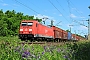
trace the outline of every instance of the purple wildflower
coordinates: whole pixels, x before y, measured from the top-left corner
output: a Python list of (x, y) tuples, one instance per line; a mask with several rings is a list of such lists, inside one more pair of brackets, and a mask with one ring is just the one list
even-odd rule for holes
[(69, 57), (65, 55), (64, 54), (64, 58), (67, 59)]
[(59, 48), (58, 47), (57, 52), (60, 52), (62, 50)]
[(47, 47), (45, 45), (44, 47), (45, 51)]
[(50, 52), (47, 46), (44, 46), (44, 51), (46, 52)]
[(27, 55), (23, 53), (22, 56), (23, 58), (27, 58), (28, 56)]
[(30, 57), (30, 52), (27, 50), (23, 52), (22, 55), (23, 58), (28, 58), (29, 55)]
[(22, 48), (22, 51), (24, 51), (24, 48)]
[(45, 52), (42, 52), (43, 56)]
[(21, 47), (22, 45), (22, 48), (25, 44), (26, 43), (22, 43)]
[(25, 52), (24, 50), (24, 54), (29, 55), (30, 55), (30, 53), (27, 49)]

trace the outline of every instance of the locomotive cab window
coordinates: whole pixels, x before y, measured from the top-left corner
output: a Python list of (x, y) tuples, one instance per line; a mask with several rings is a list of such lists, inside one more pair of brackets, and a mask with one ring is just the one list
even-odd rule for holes
[(22, 22), (21, 24), (22, 26), (26, 26), (27, 24), (27, 22)]
[(27, 26), (32, 26), (33, 24), (33, 22), (29, 22), (28, 21)]

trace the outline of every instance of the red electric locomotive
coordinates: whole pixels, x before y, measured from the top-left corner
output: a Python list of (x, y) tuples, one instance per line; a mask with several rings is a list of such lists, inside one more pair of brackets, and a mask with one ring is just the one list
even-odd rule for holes
[(24, 39), (30, 40), (31, 38), (31, 40), (40, 38), (45, 39), (45, 38), (50, 39), (54, 38), (54, 35), (52, 27), (48, 27), (44, 25), (43, 25), (37, 21), (35, 20), (25, 20), (21, 21), (19, 32), (19, 38), (22, 40), (26, 40)]

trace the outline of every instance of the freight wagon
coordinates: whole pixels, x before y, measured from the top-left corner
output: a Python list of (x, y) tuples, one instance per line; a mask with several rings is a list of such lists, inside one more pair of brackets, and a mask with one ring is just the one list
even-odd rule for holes
[(63, 36), (63, 40), (66, 40), (64, 41), (68, 40), (68, 32), (64, 30), (62, 30), (63, 32), (62, 31)]
[(55, 26), (51, 26), (53, 27), (54, 37), (54, 39), (55, 41), (59, 41), (63, 39), (63, 30)]
[(70, 41), (72, 37), (72, 33), (70, 32), (68, 32), (68, 38), (66, 38)]
[(55, 26), (51, 26), (53, 27), (54, 35), (55, 42), (56, 41), (65, 41), (69, 39), (67, 38), (72, 36), (68, 36), (68, 32), (62, 29)]
[(72, 36), (71, 40), (76, 40), (76, 35), (74, 34), (72, 34)]

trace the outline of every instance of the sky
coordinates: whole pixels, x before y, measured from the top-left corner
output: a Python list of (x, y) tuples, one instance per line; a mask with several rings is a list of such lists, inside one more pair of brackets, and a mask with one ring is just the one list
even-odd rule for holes
[[(17, 12), (21, 12), (25, 15), (34, 16), (35, 18), (37, 17), (41, 19), (44, 18), (43, 20), (45, 20), (45, 22), (46, 24), (44, 25), (50, 25), (51, 20), (55, 21), (53, 23), (53, 24), (58, 27), (64, 30), (68, 30), (69, 28), (69, 31), (71, 26), (71, 32), (74, 33), (84, 36), (84, 35), (88, 34), (88, 28), (86, 27), (85, 26), (88, 26), (88, 22), (85, 20), (88, 20), (90, 17), (88, 16), (90, 13), (90, 9), (88, 8), (90, 5), (90, 0), (0, 0), (0, 9), (3, 9), (4, 12), (8, 10), (13, 11), (11, 10), (15, 10)], [(82, 25), (80, 25), (82, 24), (86, 25), (84, 26)], [(44, 19), (46, 18), (47, 18), (49, 19)]]

